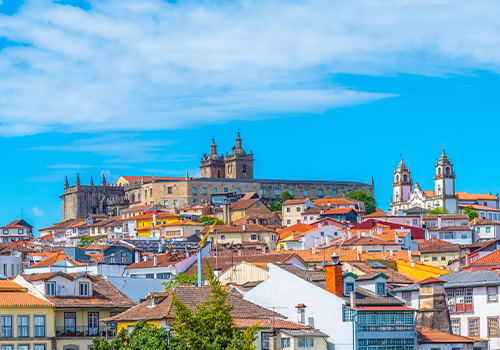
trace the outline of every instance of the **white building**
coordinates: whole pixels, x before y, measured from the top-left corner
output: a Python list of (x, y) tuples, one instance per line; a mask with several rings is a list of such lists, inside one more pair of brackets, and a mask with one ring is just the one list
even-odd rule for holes
[(295, 266), (286, 264), (281, 265), (269, 264), (269, 278), (244, 294), (244, 298), (264, 307), (274, 308), (291, 320), (297, 317), (298, 321), (311, 325), (328, 335), (328, 350), (371, 349), (373, 345), (380, 350), (394, 349), (394, 345), (402, 345), (401, 349), (408, 350), (416, 349), (416, 332), (414, 320), (414, 309), (403, 306), (401, 301), (386, 291), (386, 276), (381, 274), (359, 278), (353, 273), (342, 274), (342, 265), (330, 265), (326, 267), (327, 271), (315, 271), (303, 270)]
[(467, 245), (473, 242), (472, 228), (468, 227), (469, 223), (467, 215), (457, 215), (445, 214), (443, 215), (424, 215), (422, 224), (425, 225), (426, 230), (425, 233), (425, 239), (428, 240), (432, 238), (437, 238), (454, 244)]
[(282, 206), (282, 214), (283, 226), (288, 226), (296, 224), (301, 222), (301, 214), (309, 208), (314, 206), (313, 202), (307, 198), (305, 199), (294, 199), (285, 201)]
[(8, 256), (0, 255), (0, 268), (1, 266), (0, 274), (5, 277), (10, 277), (15, 276), (20, 273), (21, 273), (21, 262), (22, 258), (19, 256)]
[[(500, 306), (499, 297), (500, 277), (497, 271), (475, 271), (467, 272), (450, 273), (438, 277), (445, 282), (444, 286), (447, 297), (447, 302), (451, 320), (452, 333), (464, 336), (490, 339), (490, 350), (500, 350), (500, 335), (499, 324)], [(408, 286), (395, 289), (392, 290), (397, 296), (407, 301), (408, 305), (414, 308), (418, 308), (419, 304), (419, 284), (415, 284)]]

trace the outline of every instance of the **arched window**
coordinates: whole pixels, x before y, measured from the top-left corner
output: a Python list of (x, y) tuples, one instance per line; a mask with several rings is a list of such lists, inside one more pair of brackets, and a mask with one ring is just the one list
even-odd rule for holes
[(403, 182), (408, 182), (408, 174), (404, 174), (403, 177)]
[(438, 167), (438, 175), (441, 175), (441, 167)]
[(399, 182), (399, 175), (396, 175), (396, 182)]
[(451, 171), (450, 167), (446, 167), (445, 169), (446, 175), (450, 175)]
[(243, 165), (242, 169), (243, 173), (247, 173), (245, 172), (247, 171), (246, 164), (243, 164)]

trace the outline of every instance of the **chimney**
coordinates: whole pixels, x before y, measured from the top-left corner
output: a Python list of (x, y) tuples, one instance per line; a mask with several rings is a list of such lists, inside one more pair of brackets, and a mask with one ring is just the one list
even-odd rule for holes
[(357, 230), (357, 237), (360, 238), (361, 236), (361, 234), (359, 230)]
[(342, 270), (342, 266), (339, 260), (338, 254), (335, 251), (332, 255), (332, 263), (325, 266), (326, 272), (326, 290), (340, 297), (344, 296), (343, 295), (343, 287)]
[(441, 216), (438, 216), (438, 228), (441, 229)]
[(156, 266), (157, 264), (157, 255), (154, 255), (153, 260), (153, 265)]
[(246, 230), (246, 226), (244, 223), (242, 226), (242, 231), (245, 231)]
[(325, 242), (325, 235), (323, 234), (321, 234), (321, 244), (324, 244)]
[(299, 304), (295, 307), (297, 310), (297, 322), (301, 324), (305, 324), (305, 310), (307, 306), (304, 304)]
[(349, 229), (347, 236), (348, 239), (351, 239), (352, 237), (352, 233)]
[(230, 204), (229, 200), (225, 199), (223, 205), (223, 219), (226, 224), (230, 226), (231, 226), (230, 208)]
[(139, 262), (140, 260), (140, 253), (139, 251), (135, 251), (135, 258), (134, 262)]
[(350, 307), (353, 309), (357, 308), (356, 307), (356, 293), (352, 292), (350, 294)]
[(314, 248), (319, 247), (319, 237), (315, 237), (314, 240)]
[(316, 254), (316, 248), (314, 245), (311, 249), (311, 254)]
[(155, 212), (153, 215), (153, 226), (156, 226), (157, 224), (157, 215)]
[(383, 234), (382, 229), (382, 227), (377, 227), (377, 234), (382, 235)]
[(326, 244), (327, 246), (330, 245), (331, 241), (330, 243), (330, 236), (325, 236), (326, 240)]
[(408, 259), (411, 260), (411, 256), (412, 254), (411, 249), (408, 249)]

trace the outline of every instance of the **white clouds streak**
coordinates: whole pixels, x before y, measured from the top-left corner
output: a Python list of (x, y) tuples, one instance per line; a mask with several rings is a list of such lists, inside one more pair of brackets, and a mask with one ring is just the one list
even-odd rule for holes
[(156, 130), (194, 127), (200, 124), (221, 123), (236, 119), (255, 119), (277, 117), (291, 113), (321, 113), (331, 108), (367, 103), (395, 95), (357, 91), (337, 85), (332, 80), (332, 73), (392, 74), (405, 73), (436, 75), (479, 69), (497, 70), (500, 64), (500, 3), (493, 1), (460, 2), (439, 0), (431, 1), (341, 1), (337, 0), (205, 2), (183, 1), (174, 5), (158, 0), (131, 2), (119, 0), (101, 0), (88, 11), (40, 0), (30, 0), (13, 16), (0, 15), (0, 36), (20, 45), (6, 46), (0, 53), (0, 135), (28, 135), (50, 131), (77, 132), (85, 131)]

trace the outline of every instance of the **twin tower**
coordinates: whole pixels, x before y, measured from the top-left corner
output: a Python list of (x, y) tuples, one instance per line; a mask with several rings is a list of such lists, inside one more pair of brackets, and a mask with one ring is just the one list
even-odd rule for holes
[(232, 147), (232, 153), (224, 155), (217, 155), (217, 146), (214, 139), (212, 139), (211, 152), (210, 154), (203, 154), (200, 164), (201, 176), (203, 178), (215, 178), (238, 179), (253, 179), (253, 163), (254, 159), (251, 150), (248, 155), (242, 147), (242, 140), (239, 131), (236, 140), (236, 145)]

